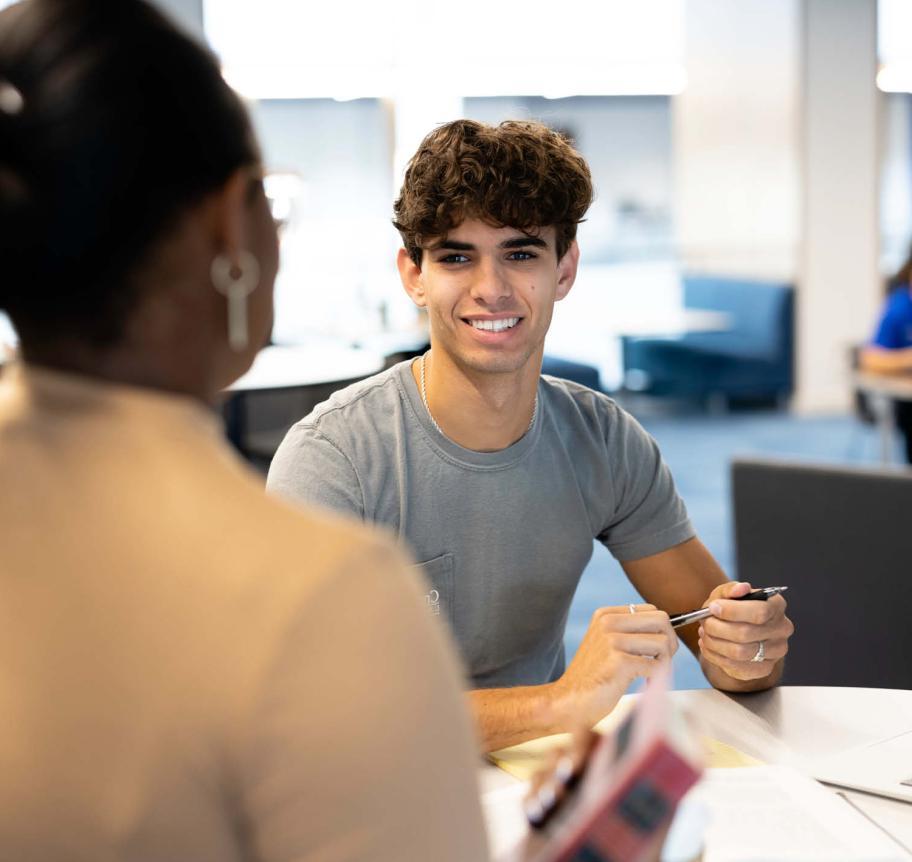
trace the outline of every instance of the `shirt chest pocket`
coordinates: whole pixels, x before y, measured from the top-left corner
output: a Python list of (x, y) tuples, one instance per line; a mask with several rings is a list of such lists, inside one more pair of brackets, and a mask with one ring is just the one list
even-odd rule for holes
[(454, 557), (452, 553), (447, 553), (420, 563), (414, 567), (421, 575), (424, 581), (425, 599), (425, 604), (428, 611), (432, 616), (439, 617), (446, 621), (448, 625), (453, 626), (455, 621), (453, 608), (454, 600)]

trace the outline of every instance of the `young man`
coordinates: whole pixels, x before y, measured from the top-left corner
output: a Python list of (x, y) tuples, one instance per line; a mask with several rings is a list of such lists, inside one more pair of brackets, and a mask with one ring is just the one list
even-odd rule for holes
[[(537, 123), (505, 122), (496, 128), (463, 119), (437, 128), (425, 139), (407, 169), (394, 220), (404, 240), (397, 262), (406, 293), (429, 315), (431, 350), (419, 360), (402, 364), (337, 393), (291, 429), (272, 463), (269, 488), (393, 528), (419, 561), (429, 585), (427, 610), (448, 620), (472, 679), (470, 698), (488, 750), (602, 719), (636, 677), (647, 676), (678, 644), (667, 615), (710, 604), (714, 616), (680, 632), (714, 686), (731, 692), (767, 688), (778, 680), (792, 627), (781, 596), (764, 603), (727, 601), (750, 590), (747, 584), (730, 583), (695, 534), (654, 441), (613, 400), (579, 385), (540, 375), (544, 341), (555, 302), (564, 298), (574, 284), (579, 256), (575, 233), (592, 199), (591, 177), (585, 161), (561, 135)], [(576, 656), (565, 669), (563, 637), (569, 605), (596, 538), (608, 546), (648, 605), (601, 608), (596, 612)]]

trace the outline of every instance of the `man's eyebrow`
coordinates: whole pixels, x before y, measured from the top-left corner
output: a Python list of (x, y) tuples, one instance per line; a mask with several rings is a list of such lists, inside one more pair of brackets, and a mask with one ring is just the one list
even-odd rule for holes
[(522, 236), (508, 239), (501, 243), (500, 247), (506, 249), (513, 249), (531, 246), (541, 248), (548, 248), (548, 242), (539, 236), (529, 235)]
[(475, 247), (473, 244), (449, 239), (445, 237), (438, 242), (428, 247), (428, 251), (450, 250), (453, 251), (474, 251)]
[[(539, 236), (524, 234), (526, 235), (512, 237), (501, 242), (498, 247), (502, 249), (513, 249), (527, 247), (548, 248), (548, 242)], [(427, 250), (433, 252), (444, 250), (453, 251), (476, 251), (476, 246), (472, 243), (464, 242), (445, 237), (439, 241), (428, 247)]]

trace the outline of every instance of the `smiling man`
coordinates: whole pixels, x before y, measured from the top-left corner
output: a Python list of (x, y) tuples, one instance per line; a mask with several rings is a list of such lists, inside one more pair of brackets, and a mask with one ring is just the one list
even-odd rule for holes
[[(610, 398), (576, 384), (540, 374), (545, 339), (555, 302), (566, 297), (575, 280), (579, 256), (575, 233), (593, 197), (590, 173), (584, 160), (561, 135), (538, 123), (506, 122), (494, 127), (462, 119), (435, 129), (422, 143), (406, 172), (394, 222), (405, 242), (397, 261), (403, 286), (415, 304), (428, 312), (431, 349), (417, 361), (406, 362), (337, 393), (289, 431), (269, 471), (269, 489), (309, 502), (323, 504), (390, 528), (418, 559), (428, 584), (427, 611), (444, 619), (455, 635), (470, 677), (470, 698), (483, 744), (488, 750), (597, 721), (610, 711), (633, 679), (647, 676), (678, 647), (667, 615), (709, 605), (714, 616), (680, 634), (699, 659), (710, 683), (726, 691), (763, 689), (778, 681), (792, 628), (781, 596), (764, 603), (731, 601), (749, 591), (747, 584), (730, 582), (697, 537), (653, 439)], [(607, 546), (648, 604), (600, 608), (570, 664), (565, 666), (563, 638), (570, 603), (596, 539)]]

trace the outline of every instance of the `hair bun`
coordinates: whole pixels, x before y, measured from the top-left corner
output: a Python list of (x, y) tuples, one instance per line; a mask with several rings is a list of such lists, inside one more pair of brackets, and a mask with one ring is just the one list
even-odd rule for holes
[(214, 55), (176, 29), (155, 6), (145, 0), (36, 0), (14, 4), (0, 12), (0, 285), (2, 303), (20, 331), (34, 340), (58, 338), (65, 332), (101, 347), (117, 340), (138, 299), (141, 279), (133, 278), (165, 236), (180, 229), (180, 216), (209, 194), (221, 188), (236, 169), (256, 163), (258, 155), (245, 107), (225, 83)]

